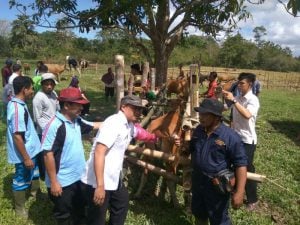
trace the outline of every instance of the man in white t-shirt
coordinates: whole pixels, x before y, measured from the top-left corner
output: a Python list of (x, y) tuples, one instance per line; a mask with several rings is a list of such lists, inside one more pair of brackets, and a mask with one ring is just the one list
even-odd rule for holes
[(15, 78), (21, 75), (22, 75), (22, 66), (19, 64), (14, 64), (12, 67), (12, 72), (13, 72), (11, 76), (9, 78), (8, 82), (10, 89), (9, 93), (10, 97), (9, 98), (13, 97), (15, 94), (14, 95), (13, 81)]
[[(241, 95), (234, 97), (232, 93), (227, 91), (222, 91), (225, 99), (232, 102), (233, 112), (232, 117), (232, 128), (241, 136), (246, 152), (248, 158), (248, 162), (247, 171), (250, 172), (255, 173), (255, 168), (253, 164), (254, 157), (254, 153), (256, 149), (257, 141), (257, 136), (255, 128), (255, 125), (258, 112), (260, 106), (258, 97), (252, 92), (252, 87), (254, 84), (256, 77), (253, 73), (241, 73), (238, 78), (238, 88)], [(254, 181), (250, 181), (248, 180), (245, 187), (247, 200), (247, 209), (251, 211), (256, 207), (258, 201), (257, 192), (257, 183)]]
[(129, 96), (129, 95), (122, 98), (119, 112), (107, 118), (103, 123), (96, 136), (89, 159), (87, 162), (85, 171), (82, 176), (81, 180), (84, 184), (87, 198), (88, 206), (87, 224), (98, 224), (105, 225), (106, 213), (108, 207), (110, 212), (110, 220), (109, 224), (114, 225), (120, 225), (124, 224), (127, 214), (129, 201), (128, 192), (121, 179), (121, 173), (123, 165), (124, 154), (130, 142), (133, 138), (147, 142), (155, 142), (158, 138), (153, 134), (149, 133), (138, 125), (134, 123), (141, 114), (141, 110), (143, 109), (142, 100), (137, 96)]

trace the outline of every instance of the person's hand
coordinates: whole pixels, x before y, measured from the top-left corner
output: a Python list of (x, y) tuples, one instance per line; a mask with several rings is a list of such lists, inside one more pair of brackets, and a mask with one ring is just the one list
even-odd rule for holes
[(55, 181), (56, 182), (51, 183), (50, 191), (52, 195), (57, 197), (62, 195), (62, 188), (59, 182)]
[(32, 160), (29, 158), (24, 160), (24, 164), (27, 169), (33, 169), (34, 168), (34, 164)]
[(234, 97), (232, 93), (228, 91), (222, 90), (223, 97), (227, 100), (232, 101), (234, 100)]
[(174, 142), (176, 146), (180, 146), (181, 142), (181, 141), (180, 137), (176, 134), (173, 134), (172, 137), (174, 140)]
[(95, 189), (94, 196), (93, 200), (96, 205), (101, 205), (99, 206), (103, 205), (105, 198), (105, 193), (104, 186), (99, 186)]
[(243, 202), (244, 194), (244, 192), (236, 192), (234, 193), (233, 194), (231, 199), (232, 203), (232, 207), (235, 209), (237, 209), (242, 206)]

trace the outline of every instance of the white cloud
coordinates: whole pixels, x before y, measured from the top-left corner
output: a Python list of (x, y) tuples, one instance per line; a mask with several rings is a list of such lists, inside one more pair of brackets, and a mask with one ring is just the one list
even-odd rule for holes
[[(300, 56), (300, 17), (294, 17), (287, 12), (282, 4), (281, 4), (276, 0), (266, 0), (264, 4), (259, 4), (261, 5), (246, 3), (247, 9), (251, 14), (253, 16), (245, 21), (239, 22), (238, 26), (238, 30), (245, 39), (249, 40), (253, 40), (254, 32), (253, 34), (253, 29), (258, 26), (265, 26), (267, 33), (267, 35), (263, 37), (264, 40), (274, 42), (272, 43), (279, 44), (282, 48), (289, 47), (295, 56)], [(190, 34), (201, 35), (200, 31), (194, 28), (190, 27), (188, 30)], [(225, 32), (220, 32), (217, 39), (221, 41), (225, 38)]]
[(264, 40), (270, 41), (280, 45), (283, 47), (289, 47), (292, 51), (295, 56), (300, 56), (300, 17), (294, 17), (287, 12), (282, 4), (275, 0), (267, 0), (264, 4), (260, 5), (247, 4), (247, 9), (251, 12), (253, 19), (245, 22), (241, 22), (238, 26), (242, 29), (240, 31), (244, 38), (249, 39), (253, 39), (253, 34), (252, 30), (257, 26), (263, 26), (267, 29), (267, 34), (264, 38)]

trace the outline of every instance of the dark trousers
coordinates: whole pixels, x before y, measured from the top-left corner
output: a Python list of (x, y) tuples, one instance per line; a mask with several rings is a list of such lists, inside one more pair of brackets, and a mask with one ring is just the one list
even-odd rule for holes
[(109, 96), (113, 97), (114, 95), (114, 87), (105, 87), (105, 95), (107, 99)]
[(127, 214), (129, 203), (129, 197), (128, 192), (125, 186), (120, 182), (118, 189), (114, 191), (105, 191), (105, 199), (103, 205), (99, 206), (100, 205), (95, 205), (93, 200), (95, 188), (89, 185), (85, 185), (85, 195), (87, 198), (88, 209), (87, 210), (87, 225), (105, 225), (107, 208), (110, 213), (109, 221), (109, 225), (124, 225)]
[[(42, 150), (40, 153), (38, 153), (36, 157), (37, 161), (38, 169), (39, 167), (39, 171), (40, 177), (39, 175), (40, 180), (45, 181), (45, 172), (46, 168), (45, 170), (44, 155)], [(41, 142), (42, 136), (42, 134), (38, 134), (38, 136)]]
[(209, 220), (210, 225), (232, 225), (231, 221), (228, 214), (230, 194), (222, 194), (217, 191), (213, 185), (211, 178), (204, 175), (201, 172), (193, 171), (192, 176), (192, 212), (195, 217), (204, 221)]
[(50, 192), (50, 188), (48, 188), (48, 193), (50, 200), (54, 203), (54, 207), (53, 212), (54, 212), (54, 216), (58, 224), (68, 224), (77, 225), (82, 224), (82, 222), (85, 218), (85, 205), (86, 205), (83, 197), (82, 186), (82, 182), (78, 181), (68, 186), (64, 187), (63, 186), (63, 190), (62, 195), (57, 197), (52, 195)]
[[(257, 202), (258, 198), (257, 197), (257, 181), (247, 180), (245, 188), (247, 200), (248, 203), (253, 203)], [(253, 164), (254, 157), (254, 153), (256, 149), (256, 145), (254, 144), (248, 144), (244, 143), (244, 145), (247, 157), (248, 157), (248, 162), (247, 171), (250, 172), (255, 173), (255, 168)]]

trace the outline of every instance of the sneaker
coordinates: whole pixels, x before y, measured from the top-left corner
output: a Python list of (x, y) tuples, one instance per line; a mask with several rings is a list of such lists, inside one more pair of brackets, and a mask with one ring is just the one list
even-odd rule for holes
[(248, 211), (252, 211), (256, 210), (257, 206), (258, 206), (258, 202), (254, 202), (256, 203), (248, 203), (246, 206), (246, 210)]

